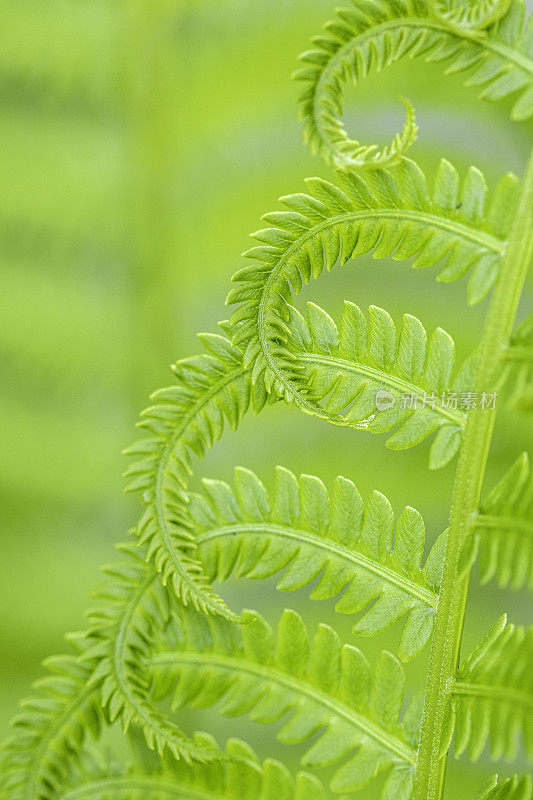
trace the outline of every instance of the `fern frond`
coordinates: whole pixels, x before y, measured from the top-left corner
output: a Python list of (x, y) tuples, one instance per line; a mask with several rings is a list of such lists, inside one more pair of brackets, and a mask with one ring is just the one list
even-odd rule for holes
[(0, 751), (0, 773), (1, 777), (0, 796), (1, 800), (55, 800), (69, 773), (87, 734), (98, 738), (101, 726), (101, 713), (96, 693), (88, 684), (90, 673), (88, 666), (79, 660), (80, 642), (76, 637), (70, 637), (76, 652), (49, 658), (44, 662), (49, 674), (35, 683), (36, 694), (21, 703), (22, 712), (12, 720), (13, 732)]
[(516, 93), (517, 97), (511, 112), (512, 119), (523, 120), (533, 115), (533, 49), (530, 21), (524, 32), (525, 4), (520, 0), (512, 0), (508, 5), (500, 0), (460, 5), (476, 9), (459, 13), (470, 25), (459, 27), (457, 5), (423, 0), (419, 2), (376, 0), (357, 1), (352, 7), (338, 10), (334, 21), (327, 25), (324, 34), (313, 39), (313, 47), (301, 55), (303, 66), (294, 76), (306, 84), (300, 98), (305, 141), (329, 163), (348, 168), (361, 164), (373, 165), (398, 159), (413, 141), (414, 122), (409, 112), (405, 128), (383, 152), (374, 145), (365, 146), (348, 137), (342, 121), (344, 83), (349, 80), (357, 84), (373, 70), (380, 71), (406, 56), (446, 64), (446, 72), (467, 72), (465, 83), (480, 88), (480, 97), (487, 100), (500, 100)]
[(533, 628), (526, 629), (506, 623), (505, 614), (481, 640), (459, 670), (457, 680), (452, 689), (455, 709), (455, 749), (458, 756), (466, 750), (473, 761), (478, 760), (488, 740), (492, 758), (496, 759), (504, 756), (510, 760), (516, 758), (521, 739), (529, 758), (533, 755), (533, 673), (531, 669), (531, 661), (533, 654)]
[(474, 800), (530, 800), (533, 796), (533, 787), (532, 776), (529, 774), (521, 776), (515, 775), (506, 779), (499, 781), (497, 774), (475, 795)]
[[(193, 797), (199, 800), (265, 800), (327, 800), (328, 794), (320, 780), (308, 773), (302, 771), (293, 776), (281, 762), (269, 758), (261, 764), (252, 748), (241, 740), (229, 739), (225, 747), (226, 760), (207, 764), (186, 764), (182, 762), (166, 765), (159, 773), (145, 774), (133, 768), (113, 771), (109, 773), (79, 781), (62, 796), (62, 800), (83, 800), (93, 798), (100, 800), (166, 800), (173, 798), (180, 800), (189, 800)], [(199, 748), (206, 749), (214, 746), (214, 739), (204, 734), (195, 734), (194, 738)]]
[(439, 276), (441, 280), (457, 280), (471, 268), (470, 301), (475, 302), (487, 293), (495, 280), (517, 200), (517, 179), (510, 175), (503, 177), (485, 213), (485, 180), (480, 172), (472, 167), (465, 180), (458, 209), (458, 175), (447, 161), (441, 161), (433, 194), (429, 196), (424, 175), (414, 162), (404, 159), (398, 167), (372, 170), (363, 178), (353, 174), (338, 176), (343, 189), (317, 178), (307, 181), (311, 194), (297, 194), (281, 199), (289, 211), (265, 215), (265, 219), (276, 226), (253, 234), (261, 244), (244, 254), (258, 263), (241, 269), (232, 277), (237, 286), (230, 291), (226, 302), (239, 305), (230, 319), (237, 328), (232, 337), (233, 345), (244, 348), (244, 366), (251, 367), (253, 382), (263, 376), (268, 389), (292, 399), (296, 390), (284, 372), (286, 356), (283, 344), (288, 335), (287, 324), (292, 296), (325, 270), (374, 249), (374, 257), (380, 258), (392, 254), (397, 261), (417, 255), (413, 266), (420, 267), (436, 264), (447, 256), (446, 264)]
[(277, 466), (274, 491), (270, 497), (255, 473), (239, 467), (235, 473), (236, 492), (222, 481), (204, 480), (204, 495), (192, 494), (190, 511), (205, 572), (211, 580), (226, 580), (234, 571), (238, 576), (261, 580), (285, 570), (276, 587), (282, 591), (292, 591), (308, 585), (320, 576), (310, 595), (315, 599), (329, 599), (343, 591), (336, 604), (336, 611), (352, 614), (365, 610), (354, 628), (355, 633), (372, 636), (407, 615), (399, 646), (399, 656), (406, 662), (423, 648), (431, 634), (441, 575), (444, 537), (436, 543), (422, 569), (420, 564), (425, 545), (424, 524), (419, 512), (407, 506), (396, 522), (389, 502), (380, 492), (374, 492), (364, 504), (354, 483), (342, 477), (337, 477), (331, 494), (318, 478), (308, 475), (297, 478), (287, 469)]
[(523, 453), (494, 488), (483, 503), (475, 520), (475, 544), (479, 551), (479, 566), (482, 583), (486, 583), (496, 576), (500, 586), (518, 589), (526, 585), (529, 589), (533, 589), (533, 482), (527, 453)]
[(321, 308), (312, 303), (307, 303), (307, 320), (295, 309), (290, 306), (288, 326), (292, 335), (284, 344), (294, 363), (292, 383), (297, 386), (300, 381), (299, 397), (308, 392), (315, 412), (331, 421), (376, 433), (395, 431), (385, 442), (390, 449), (404, 449), (414, 446), (438, 431), (430, 451), (430, 466), (434, 469), (444, 466), (456, 453), (460, 445), (467, 415), (462, 407), (462, 393), (471, 388), (472, 359), (452, 378), (454, 363), (454, 342), (444, 330), (437, 328), (429, 340), (421, 321), (408, 314), (404, 315), (399, 334), (388, 312), (378, 307), (370, 306), (367, 321), (361, 310), (353, 303), (346, 301), (340, 326)]
[(174, 625), (166, 632), (163, 646), (172, 649), (154, 655), (150, 663), (154, 674), (154, 690), (158, 696), (173, 692), (173, 708), (188, 704), (208, 708), (219, 701), (218, 710), (225, 715), (249, 714), (253, 720), (266, 723), (274, 722), (290, 712), (277, 737), (286, 744), (301, 743), (318, 734), (303, 760), (303, 765), (316, 767), (335, 764), (350, 756), (335, 772), (331, 786), (334, 791), (354, 791), (385, 770), (391, 770), (382, 797), (407, 800), (411, 790), (420, 715), (420, 698), (415, 699), (400, 724), (405, 680), (401, 664), (390, 654), (383, 651), (372, 674), (368, 663), (360, 651), (349, 645), (342, 646), (337, 634), (328, 625), (320, 625), (311, 644), (302, 618), (294, 611), (286, 610), (280, 620), (276, 641), (269, 625), (254, 611), (250, 625), (236, 626), (216, 617), (201, 616), (191, 609), (183, 609), (174, 619)]
[(176, 385), (156, 392), (151, 398), (156, 402), (143, 413), (139, 426), (151, 434), (150, 438), (133, 445), (125, 452), (136, 459), (125, 474), (129, 481), (126, 491), (140, 491), (146, 509), (137, 527), (139, 544), (146, 547), (147, 557), (155, 566), (165, 584), (170, 581), (177, 597), (207, 612), (238, 620), (211, 588), (202, 572), (186, 511), (188, 479), (191, 473), (191, 454), (201, 457), (222, 435), (226, 421), (235, 429), (250, 405), (257, 413), (267, 401), (267, 394), (262, 380), (251, 383), (250, 371), (243, 366), (241, 349), (230, 344), (225, 336), (202, 333), (199, 337), (207, 352), (178, 362), (174, 367)]
[(98, 692), (101, 704), (112, 724), (119, 717), (125, 732), (133, 722), (142, 729), (149, 748), (157, 750), (162, 756), (168, 749), (176, 759), (204, 761), (220, 757), (215, 747), (200, 749), (155, 705), (150, 696), (150, 685), (145, 673), (145, 663), (150, 653), (151, 644), (159, 631), (163, 630), (169, 619), (170, 607), (168, 590), (162, 585), (153, 566), (144, 562), (142, 553), (136, 546), (122, 545), (121, 550), (131, 556), (128, 560), (102, 568), (109, 580), (96, 594), (97, 605), (88, 612), (89, 627), (86, 634), (87, 646), (81, 658), (92, 667), (88, 685)]
[(509, 346), (504, 355), (504, 367), (502, 371), (501, 383), (505, 388), (509, 398), (509, 405), (517, 410), (529, 413), (533, 410), (533, 314), (530, 314), (516, 329), (512, 335)]

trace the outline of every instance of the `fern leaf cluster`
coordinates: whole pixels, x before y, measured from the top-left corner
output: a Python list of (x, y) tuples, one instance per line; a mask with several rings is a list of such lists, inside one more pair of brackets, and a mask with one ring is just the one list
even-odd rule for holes
[[(340, 187), (317, 178), (308, 180), (310, 192), (281, 198), (288, 211), (269, 214), (264, 218), (274, 226), (253, 235), (261, 243), (244, 254), (256, 263), (238, 271), (232, 279), (238, 284), (228, 295), (228, 304), (239, 304), (230, 319), (237, 326), (231, 341), (244, 348), (244, 365), (252, 367), (252, 381), (264, 375), (266, 387), (289, 398), (299, 395), (291, 369), (292, 360), (287, 353), (287, 323), (292, 296), (321, 273), (371, 250), (376, 259), (390, 255), (398, 261), (414, 257), (413, 267), (432, 266), (446, 259), (438, 278), (445, 281), (457, 280), (470, 270), (469, 295), (472, 303), (486, 296), (496, 279), (517, 200), (517, 179), (511, 175), (505, 176), (487, 204), (485, 179), (477, 169), (469, 170), (461, 191), (456, 171), (448, 161), (441, 161), (432, 195), (428, 191), (425, 176), (414, 162), (404, 158), (399, 166), (372, 170), (363, 176), (353, 173), (339, 174)], [(316, 414), (316, 406), (300, 396), (299, 401), (304, 410)]]
[[(342, 11), (304, 56), (302, 109), (307, 140), (338, 168), (336, 183), (310, 178), (307, 192), (281, 198), (284, 210), (265, 215), (268, 227), (252, 235), (259, 244), (244, 254), (254, 263), (238, 271), (227, 303), (237, 306), (219, 334), (200, 335), (205, 352), (175, 364), (175, 385), (155, 393), (139, 424), (147, 438), (129, 448), (128, 491), (139, 493), (145, 508), (119, 563), (104, 568), (105, 582), (95, 595), (85, 632), (72, 636), (73, 653), (48, 661), (49, 672), (26, 703), (0, 756), (0, 800), (197, 798), (203, 800), (326, 800), (331, 795), (314, 772), (329, 768), (331, 792), (348, 796), (367, 785), (384, 800), (442, 800), (448, 749), (477, 761), (486, 750), (494, 760), (533, 756), (532, 630), (500, 618), (465, 659), (461, 653), (471, 567), (478, 557), (482, 584), (496, 577), (501, 588), (533, 586), (533, 491), (527, 455), (522, 455), (483, 501), (482, 492), (497, 408), (462, 405), (461, 397), (507, 388), (513, 406), (528, 410), (531, 403), (531, 317), (512, 330), (533, 249), (533, 156), (522, 183), (509, 172), (489, 197), (483, 173), (471, 166), (462, 181), (449, 161), (441, 159), (431, 190), (422, 169), (404, 154), (416, 135), (414, 111), (408, 100), (405, 130), (382, 150), (349, 139), (342, 125), (342, 85), (408, 56), (443, 62), (448, 71), (464, 71), (486, 100), (513, 97), (512, 119), (525, 119), (533, 114), (533, 26), (524, 26), (522, 0), (360, 0)], [(236, 468), (234, 487), (220, 480), (203, 480), (199, 492), (192, 487), (193, 456), (200, 458), (250, 410), (256, 412), (279, 400), (338, 426), (388, 435), (386, 446), (398, 452), (434, 436), (428, 465), (437, 469), (459, 454), (448, 525), (444, 533), (427, 537), (421, 514), (409, 505), (396, 517), (388, 498), (376, 490), (363, 500), (352, 480), (337, 476), (330, 491), (319, 478), (278, 467), (270, 493), (252, 470)], [(439, 265), (438, 280), (449, 283), (469, 274), (468, 299), (472, 305), (493, 293), (478, 348), (456, 371), (454, 341), (440, 326), (429, 337), (421, 320), (406, 313), (398, 327), (386, 310), (372, 305), (367, 314), (347, 300), (339, 323), (311, 301), (302, 315), (293, 297), (322, 273), (370, 251), (374, 258), (412, 259), (415, 268)], [(261, 580), (276, 576), (279, 591), (309, 590), (312, 599), (335, 600), (335, 611), (356, 616), (353, 632), (358, 644), (401, 620), (402, 631), (394, 653), (382, 649), (372, 665), (352, 640), (344, 642), (332, 626), (320, 623), (311, 634), (300, 613), (285, 608), (275, 630), (257, 610), (234, 614), (214, 585), (233, 577)], [(231, 739), (221, 748), (211, 735), (194, 731), (190, 709), (212, 709), (225, 716), (244, 716), (275, 728), (280, 743), (299, 746), (305, 771), (293, 775), (281, 761), (260, 761), (247, 743)], [(532, 776), (493, 777), (478, 793), (477, 800), (533, 800)], [(403, 664), (420, 655), (429, 644), (425, 685), (410, 691)], [(132, 761), (105, 757), (107, 728), (114, 729), (131, 744)]]
[(314, 599), (331, 598), (342, 592), (336, 604), (337, 612), (352, 614), (365, 610), (353, 629), (360, 634), (373, 636), (401, 618), (406, 618), (399, 646), (400, 657), (407, 661), (423, 648), (431, 634), (441, 575), (444, 537), (438, 539), (422, 568), (420, 564), (425, 545), (424, 521), (415, 509), (406, 507), (396, 522), (389, 502), (380, 492), (374, 492), (365, 503), (351, 481), (338, 476), (330, 495), (320, 479), (305, 474), (298, 479), (289, 470), (277, 467), (274, 493), (269, 497), (264, 486), (250, 470), (236, 469), (236, 492), (221, 481), (204, 481), (204, 495), (193, 494), (190, 508), (204, 569), (211, 580), (226, 580), (231, 573), (257, 580), (267, 578), (283, 569), (277, 588), (285, 592), (299, 589), (315, 581), (311, 594)]

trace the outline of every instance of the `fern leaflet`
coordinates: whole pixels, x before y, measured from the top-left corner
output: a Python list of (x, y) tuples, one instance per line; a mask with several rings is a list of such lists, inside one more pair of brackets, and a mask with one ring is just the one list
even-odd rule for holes
[(459, 670), (457, 680), (453, 688), (455, 717), (455, 748), (458, 755), (466, 750), (472, 760), (477, 760), (483, 751), (486, 742), (490, 740), (490, 750), (493, 758), (504, 756), (510, 760), (516, 758), (521, 738), (530, 759), (533, 752), (533, 675), (531, 671), (531, 660), (533, 653), (533, 630), (506, 624), (505, 614), (482, 639)]
[(83, 646), (83, 640), (73, 635), (70, 639), (76, 653), (49, 658), (44, 662), (49, 674), (35, 683), (36, 695), (22, 702), (22, 711), (12, 721), (13, 735), (3, 744), (0, 756), (0, 770), (2, 778), (0, 793), (1, 800), (47, 800), (58, 792), (65, 781), (88, 732), (96, 739), (100, 734), (101, 720), (100, 706), (95, 692), (88, 685), (90, 670), (77, 657)]
[(184, 602), (225, 617), (237, 619), (210, 587), (202, 573), (186, 510), (188, 476), (191, 472), (191, 452), (202, 458), (206, 449), (222, 436), (226, 420), (234, 429), (251, 404), (259, 412), (268, 399), (262, 380), (251, 385), (249, 371), (242, 366), (242, 352), (221, 335), (203, 334), (200, 338), (207, 352), (198, 356), (182, 360), (175, 365), (176, 385), (153, 394), (156, 403), (144, 412), (139, 425), (153, 436), (130, 447), (126, 452), (136, 458), (125, 474), (129, 480), (127, 491), (140, 491), (146, 509), (137, 527), (140, 545), (146, 547), (147, 557), (161, 574), (164, 583), (171, 581), (175, 592)]
[(509, 406), (524, 412), (531, 412), (533, 408), (533, 314), (531, 314), (519, 325), (513, 333), (507, 350), (504, 355), (504, 365), (500, 382), (505, 387), (509, 397)]
[(498, 775), (491, 779), (486, 786), (481, 789), (476, 795), (474, 800), (530, 800), (533, 796), (533, 783), (530, 774), (520, 777), (516, 775), (498, 782)]
[(372, 677), (368, 663), (360, 651), (349, 645), (342, 646), (335, 630), (321, 624), (311, 644), (302, 618), (294, 611), (286, 610), (280, 620), (276, 641), (269, 625), (254, 612), (255, 621), (241, 628), (214, 617), (198, 617), (197, 612), (183, 610), (174, 619), (173, 628), (166, 633), (164, 646), (173, 641), (174, 649), (154, 655), (151, 664), (154, 671), (154, 689), (158, 697), (173, 691), (173, 707), (178, 708), (187, 703), (202, 707), (210, 706), (220, 700), (219, 711), (227, 715), (248, 714), (257, 722), (275, 722), (287, 713), (292, 712), (277, 736), (286, 744), (305, 742), (318, 731), (323, 730), (302, 759), (305, 767), (335, 764), (350, 755), (350, 759), (337, 769), (332, 781), (334, 791), (353, 791), (365, 785), (380, 772), (391, 769), (382, 796), (387, 799), (409, 797), (418, 731), (419, 697), (414, 700), (401, 723), (399, 719), (403, 701), (405, 679), (400, 663), (390, 654), (383, 651)]
[[(187, 764), (182, 761), (167, 764), (154, 773), (143, 773), (134, 767), (108, 770), (97, 776), (92, 769), (87, 776), (81, 775), (62, 796), (62, 800), (87, 800), (104, 798), (112, 800), (188, 800), (234, 800), (238, 797), (245, 800), (327, 800), (328, 795), (320, 781), (309, 773), (299, 771), (294, 777), (283, 764), (273, 759), (267, 759), (261, 764), (252, 748), (241, 740), (229, 739), (225, 749), (226, 760), (206, 764)], [(206, 750), (215, 747), (214, 740), (205, 734), (195, 734), (194, 739), (198, 749)]]
[(518, 589), (525, 585), (529, 588), (533, 588), (533, 485), (528, 455), (523, 453), (491, 492), (482, 504), (474, 522), (474, 536), (471, 540), (471, 546), (474, 550), (471, 557), (473, 561), (479, 550), (479, 566), (482, 583), (486, 583), (496, 576), (502, 588), (509, 586), (514, 589)]
[(251, 471), (239, 468), (235, 472), (236, 493), (222, 481), (204, 481), (204, 495), (192, 494), (190, 511), (205, 572), (211, 580), (226, 580), (234, 570), (238, 576), (262, 580), (284, 569), (277, 586), (280, 591), (292, 591), (307, 585), (320, 576), (310, 595), (315, 599), (326, 599), (343, 592), (336, 604), (336, 611), (353, 614), (366, 609), (354, 628), (355, 633), (370, 635), (377, 634), (399, 619), (407, 616), (399, 646), (399, 656), (406, 662), (421, 650), (430, 636), (439, 587), (445, 537), (440, 537), (422, 569), (420, 563), (425, 543), (424, 521), (415, 509), (406, 507), (396, 523), (390, 504), (382, 494), (374, 492), (364, 504), (354, 484), (345, 478), (337, 477), (331, 496), (318, 478), (304, 474), (299, 480), (288, 470), (277, 467), (274, 493), (269, 497), (264, 486)]
[[(476, 359), (469, 359), (453, 379), (454, 342), (446, 332), (438, 327), (429, 340), (422, 323), (410, 314), (404, 315), (399, 336), (389, 313), (378, 307), (370, 307), (367, 321), (359, 308), (346, 300), (340, 330), (328, 314), (313, 303), (307, 304), (307, 321), (295, 308), (289, 307), (291, 338), (283, 342), (283, 349), (292, 353), (294, 340), (300, 349), (294, 353), (293, 384), (304, 386), (303, 390), (297, 388), (298, 396), (307, 391), (312, 401), (312, 411), (332, 422), (379, 433), (394, 431), (385, 444), (392, 449), (404, 449), (414, 446), (436, 431), (437, 435), (430, 449), (430, 467), (434, 469), (444, 466), (455, 455), (460, 445), (467, 414), (460, 406), (461, 394), (470, 384)], [(290, 374), (288, 366), (283, 371)]]
[(109, 579), (97, 594), (97, 606), (88, 612), (89, 626), (86, 636), (88, 646), (83, 655), (83, 660), (93, 668), (87, 686), (98, 689), (102, 708), (106, 709), (110, 723), (120, 717), (125, 732), (133, 722), (142, 729), (148, 746), (163, 755), (167, 748), (177, 759), (204, 761), (220, 757), (215, 747), (203, 749), (196, 746), (167, 716), (157, 709), (150, 696), (150, 684), (140, 667), (149, 657), (151, 642), (167, 623), (170, 611), (168, 592), (157, 579), (157, 573), (152, 566), (146, 564), (137, 548), (123, 545), (122, 550), (131, 556), (127, 561), (103, 568)]

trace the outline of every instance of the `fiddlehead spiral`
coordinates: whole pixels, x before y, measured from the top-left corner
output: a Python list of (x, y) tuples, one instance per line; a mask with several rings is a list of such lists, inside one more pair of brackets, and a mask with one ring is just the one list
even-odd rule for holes
[(382, 151), (376, 145), (364, 146), (349, 138), (342, 124), (343, 84), (348, 80), (359, 84), (372, 70), (380, 71), (405, 57), (445, 63), (447, 72), (468, 72), (466, 84), (481, 87), (481, 98), (497, 101), (513, 94), (518, 95), (511, 112), (514, 120), (528, 119), (533, 113), (533, 44), (531, 22), (524, 31), (525, 6), (522, 0), (483, 0), (473, 3), (456, 0), (358, 0), (352, 6), (338, 10), (336, 18), (326, 26), (324, 34), (313, 39), (313, 48), (301, 55), (304, 66), (294, 75), (305, 84), (301, 99), (301, 114), (304, 121), (304, 137), (313, 150), (334, 166), (351, 169), (363, 166), (388, 166), (398, 161), (415, 141), (417, 131), (412, 105), (406, 102), (407, 118), (402, 132)]

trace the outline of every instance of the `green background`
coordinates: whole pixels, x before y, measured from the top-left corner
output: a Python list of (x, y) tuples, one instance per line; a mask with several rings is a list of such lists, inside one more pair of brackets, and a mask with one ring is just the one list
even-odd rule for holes
[[(113, 544), (123, 539), (140, 514), (138, 499), (122, 494), (123, 448), (135, 438), (134, 424), (152, 389), (171, 383), (170, 363), (198, 351), (197, 331), (213, 331), (225, 316), (224, 301), (232, 273), (244, 263), (239, 254), (248, 247), (248, 233), (261, 225), (260, 215), (277, 207), (276, 197), (302, 190), (304, 176), (332, 174), (302, 143), (296, 108), (297, 86), (289, 79), (298, 55), (334, 10), (331, 0), (66, 0), (19, 0), (0, 4), (1, 181), (0, 206), (0, 365), (0, 490), (2, 538), (0, 576), (0, 730), (3, 735), (21, 697), (40, 673), (41, 658), (62, 649), (62, 633), (82, 627), (88, 593), (98, 580), (98, 565), (113, 559)], [(199, 474), (231, 480), (234, 464), (249, 466), (271, 487), (275, 463), (317, 475), (330, 483), (339, 472), (354, 480), (364, 495), (376, 487), (390, 498), (397, 512), (408, 503), (422, 511), (431, 543), (446, 525), (454, 465), (435, 474), (427, 471), (427, 444), (402, 454), (386, 451), (382, 438), (333, 428), (280, 406), (246, 418), (237, 434), (229, 433), (200, 466)], [(505, 170), (522, 171), (531, 141), (532, 125), (509, 123), (509, 104), (489, 105), (476, 100), (475, 90), (463, 88), (460, 76), (444, 76), (440, 67), (407, 61), (347, 92), (346, 121), (350, 132), (364, 142), (386, 143), (401, 125), (403, 109), (396, 96), (407, 95), (417, 108), (421, 136), (411, 152), (432, 178), (441, 155), (463, 170), (472, 162), (485, 171), (491, 187)], [(337, 318), (345, 296), (361, 305), (382, 304), (397, 321), (404, 311), (418, 315), (429, 330), (440, 324), (455, 337), (459, 359), (469, 353), (479, 336), (486, 304), (467, 309), (465, 284), (436, 284), (434, 270), (412, 271), (407, 264), (368, 257), (323, 278), (303, 292)], [(307, 601), (305, 592), (276, 596), (274, 580), (259, 584), (241, 581), (222, 588), (232, 605), (257, 607), (275, 623), (285, 603), (305, 612), (310, 623), (332, 619), (332, 603)], [(527, 598), (502, 595), (492, 586), (472, 591), (466, 635), (467, 644), (505, 608), (514, 621), (527, 621)], [(261, 756), (278, 755), (292, 763), (299, 748), (282, 750), (271, 729), (196, 712), (183, 724), (215, 730), (221, 743), (228, 734), (250, 737)], [(486, 484), (499, 477), (532, 438), (528, 420), (501, 412)], [(492, 767), (451, 764), (449, 796), (469, 795)], [(370, 656), (398, 641), (398, 625), (389, 634), (361, 643)], [(411, 686), (424, 679), (423, 659), (408, 668)], [(334, 620), (346, 641), (354, 641), (349, 617)], [(521, 313), (531, 307), (529, 286)]]

